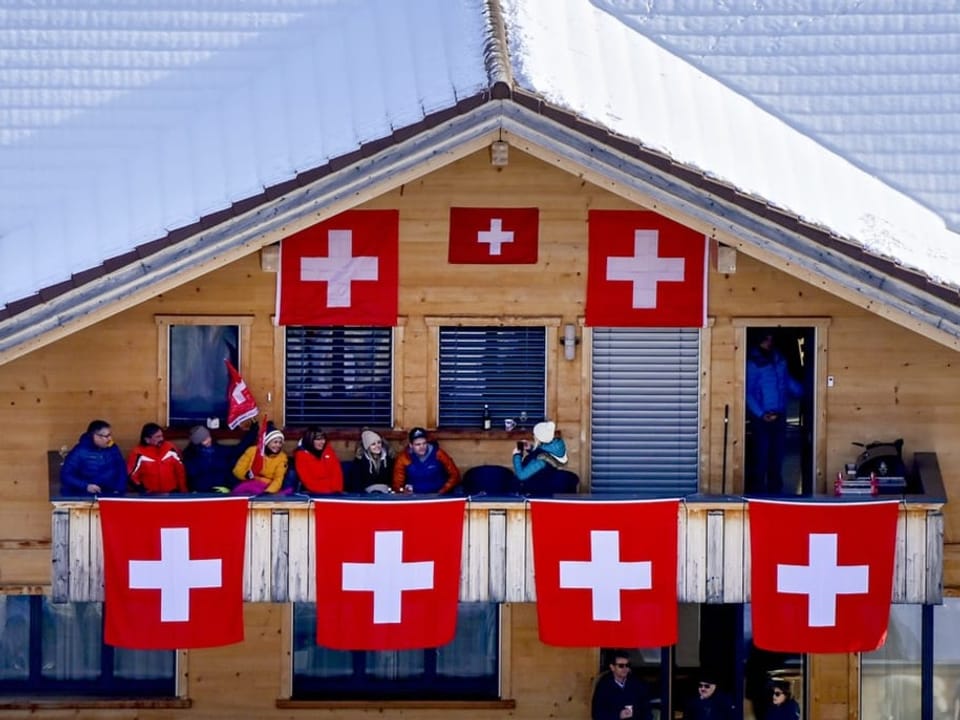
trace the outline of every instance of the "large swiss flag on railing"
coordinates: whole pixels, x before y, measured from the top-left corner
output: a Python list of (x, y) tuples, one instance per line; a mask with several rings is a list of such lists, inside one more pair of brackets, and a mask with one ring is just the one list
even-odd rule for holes
[(588, 214), (589, 234), (587, 297), (585, 315), (586, 325), (598, 327), (704, 327), (706, 318), (707, 238), (702, 234), (651, 211), (593, 210)]
[(465, 499), (364, 501), (316, 499), (315, 506), (317, 565), (317, 641), (320, 646), (345, 650), (393, 650), (438, 647), (451, 642), (455, 636), (461, 560)]
[(891, 603), (898, 510), (898, 501), (828, 503), (749, 500), (753, 642), (761, 649), (791, 653), (845, 653), (877, 650), (885, 641)]
[(397, 322), (398, 294), (399, 215), (397, 210), (350, 210), (281, 240), (280, 265), (277, 283), (277, 317), (279, 325), (349, 325), (391, 327)]
[(105, 643), (115, 646), (136, 649), (186, 649), (226, 645), (243, 641), (243, 570), (248, 498), (184, 499), (99, 499), (104, 563), (105, 602)]
[(653, 647), (671, 645), (677, 641), (677, 531), (679, 500), (645, 501), (531, 500), (533, 548), (540, 640), (549, 645), (573, 647)]

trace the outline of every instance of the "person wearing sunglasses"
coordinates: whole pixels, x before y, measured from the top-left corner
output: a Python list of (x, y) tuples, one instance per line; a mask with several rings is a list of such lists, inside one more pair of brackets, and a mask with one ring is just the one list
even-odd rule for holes
[(114, 442), (110, 424), (103, 420), (92, 420), (72, 450), (68, 453), (60, 469), (61, 494), (67, 496), (123, 495), (127, 491), (128, 477), (126, 464), (122, 453)]
[(683, 716), (684, 720), (734, 720), (735, 714), (733, 703), (729, 696), (718, 688), (717, 674), (703, 669), (698, 676), (697, 695), (687, 703)]
[(771, 704), (765, 715), (765, 720), (797, 720), (801, 717), (800, 708), (797, 702), (793, 699), (789, 682), (784, 680), (774, 680), (771, 684)]
[(591, 706), (591, 720), (626, 720), (631, 717), (640, 720), (651, 720), (651, 714), (648, 689), (645, 683), (631, 674), (629, 652), (620, 649), (608, 650), (609, 671), (601, 674), (596, 683), (593, 694)]

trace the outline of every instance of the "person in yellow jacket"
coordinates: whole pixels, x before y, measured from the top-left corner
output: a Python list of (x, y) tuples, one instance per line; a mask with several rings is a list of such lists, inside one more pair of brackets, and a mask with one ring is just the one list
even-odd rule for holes
[(232, 490), (232, 494), (249, 495), (271, 494), (281, 492), (288, 467), (288, 457), (283, 450), (284, 436), (281, 431), (274, 429), (265, 434), (263, 446), (263, 462), (259, 474), (252, 471), (257, 449), (255, 445), (247, 449), (238, 460), (233, 469), (233, 474), (239, 482)]

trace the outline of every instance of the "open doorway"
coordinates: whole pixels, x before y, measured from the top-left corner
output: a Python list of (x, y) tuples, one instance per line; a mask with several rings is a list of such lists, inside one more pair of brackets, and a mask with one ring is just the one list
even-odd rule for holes
[(748, 494), (771, 495), (812, 495), (816, 486), (816, 448), (817, 328), (813, 326), (772, 326), (751, 325), (745, 328), (744, 377), (744, 491)]

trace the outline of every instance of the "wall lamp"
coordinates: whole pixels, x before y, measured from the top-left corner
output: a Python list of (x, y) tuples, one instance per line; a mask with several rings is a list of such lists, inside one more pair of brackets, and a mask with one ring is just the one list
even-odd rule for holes
[(502, 140), (498, 140), (491, 143), (490, 150), (491, 165), (498, 167), (503, 167), (508, 165), (509, 159), (509, 146), (507, 142)]
[(565, 324), (563, 334), (559, 341), (563, 346), (565, 359), (572, 362), (576, 356), (576, 345), (580, 343), (580, 339), (576, 335), (576, 326), (572, 324)]

